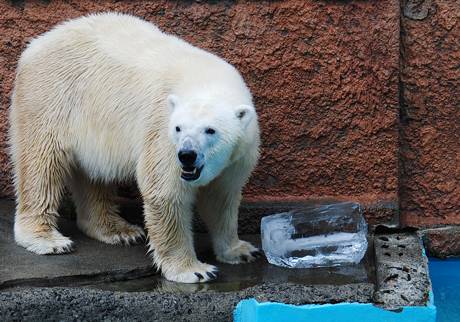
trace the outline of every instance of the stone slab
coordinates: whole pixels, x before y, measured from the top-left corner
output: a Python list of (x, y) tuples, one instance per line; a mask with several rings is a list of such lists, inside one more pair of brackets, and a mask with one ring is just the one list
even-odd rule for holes
[(385, 309), (396, 310), (406, 306), (427, 306), (432, 290), (431, 282), (429, 276), (428, 260), (425, 254), (423, 246), (420, 237), (414, 233), (397, 233), (393, 234), (376, 234), (374, 240), (374, 245), (376, 261), (376, 291), (374, 295), (374, 304)]
[[(205, 234), (197, 234), (195, 240), (198, 259), (218, 266), (221, 273), (216, 281), (203, 284), (182, 284), (167, 281), (153, 270), (144, 246), (127, 247), (106, 245), (88, 238), (77, 230), (73, 219), (66, 217), (60, 219), (60, 231), (72, 238), (77, 246), (77, 252), (66, 255), (44, 256), (35, 255), (16, 245), (13, 238), (14, 201), (0, 199), (0, 292), (0, 321), (39, 321), (43, 320), (78, 321), (203, 321), (203, 315), (209, 321), (233, 321), (233, 309), (243, 299), (254, 298), (261, 302), (279, 302), (297, 305), (313, 303), (329, 303), (350, 302), (370, 303), (374, 291), (372, 250), (360, 265), (352, 267), (295, 270), (276, 267), (263, 260), (243, 265), (227, 265), (216, 262), (210, 248), (209, 240)], [(129, 217), (129, 213), (139, 211), (133, 206), (125, 205), (122, 209), (124, 217)], [(260, 247), (260, 235), (251, 235), (244, 237)]]

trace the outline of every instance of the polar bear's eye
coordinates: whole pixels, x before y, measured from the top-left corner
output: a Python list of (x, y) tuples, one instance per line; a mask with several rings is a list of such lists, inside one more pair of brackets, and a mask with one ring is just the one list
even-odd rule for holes
[(207, 128), (205, 132), (208, 134), (215, 134), (215, 130), (211, 128), (208, 128), (208, 130)]
[(180, 132), (181, 130), (179, 126), (176, 126), (175, 130), (176, 128), (176, 132)]

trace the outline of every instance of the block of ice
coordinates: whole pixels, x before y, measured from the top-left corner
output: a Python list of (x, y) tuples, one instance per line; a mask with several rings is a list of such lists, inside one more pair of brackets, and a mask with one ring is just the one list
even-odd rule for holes
[(368, 247), (367, 234), (367, 225), (362, 214), (360, 204), (356, 202), (346, 202), (316, 207), (308, 207), (287, 212), (264, 217), (261, 224), (262, 247), (269, 262), (282, 267), (297, 268), (324, 267), (358, 264), (364, 256)]

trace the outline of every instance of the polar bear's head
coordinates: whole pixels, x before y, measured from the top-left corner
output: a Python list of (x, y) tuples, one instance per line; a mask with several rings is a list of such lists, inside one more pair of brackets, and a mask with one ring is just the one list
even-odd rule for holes
[(239, 157), (236, 147), (244, 140), (246, 129), (253, 119), (255, 114), (254, 106), (245, 104), (230, 106), (220, 100), (211, 100), (195, 99), (183, 101), (175, 95), (168, 95), (167, 102), (171, 114), (168, 132), (169, 139), (175, 150), (178, 164), (181, 168), (181, 178), (187, 182), (192, 182), (199, 185), (205, 185), (220, 174), (222, 170)]

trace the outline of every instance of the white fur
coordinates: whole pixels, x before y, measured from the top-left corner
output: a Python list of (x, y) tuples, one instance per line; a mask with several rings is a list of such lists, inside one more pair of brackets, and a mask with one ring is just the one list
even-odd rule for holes
[[(194, 253), (191, 228), (192, 206), (197, 203), (200, 214), (209, 227), (218, 260), (235, 263), (253, 259), (254, 247), (239, 240), (236, 232), (238, 206), (241, 199), (241, 190), (258, 159), (259, 130), (250, 92), (236, 69), (216, 56), (194, 47), (174, 36), (164, 34), (154, 25), (131, 16), (111, 13), (76, 19), (61, 25), (32, 41), (19, 60), (10, 116), (11, 125), (10, 134), (18, 205), (15, 224), (15, 238), (19, 244), (36, 253), (59, 253), (71, 251), (72, 242), (57, 231), (57, 210), (65, 183), (69, 180), (77, 208), (77, 224), (85, 233), (104, 242), (132, 244), (145, 234), (140, 228), (129, 224), (119, 217), (114, 203), (116, 182), (136, 178), (145, 204), (145, 221), (154, 261), (168, 279), (183, 282), (208, 281), (215, 267), (198, 262)], [(182, 180), (177, 154), (184, 145), (195, 147), (204, 168), (200, 177), (192, 182)], [(208, 127), (216, 131), (212, 136), (204, 132)]]

